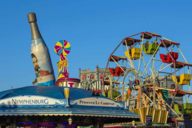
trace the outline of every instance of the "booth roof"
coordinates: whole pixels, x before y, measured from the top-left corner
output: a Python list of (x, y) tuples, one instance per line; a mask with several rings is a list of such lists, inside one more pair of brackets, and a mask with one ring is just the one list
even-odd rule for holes
[[(8, 90), (0, 92), (0, 99), (4, 99), (6, 98), (18, 96), (30, 95), (43, 96), (58, 99), (64, 99), (64, 87), (52, 86), (28, 86), (26, 87), (25, 87), (13, 89)], [(70, 88), (70, 98), (71, 100), (75, 100), (77, 99), (90, 97), (92, 96), (92, 92), (87, 90), (76, 88)]]
[(61, 107), (57, 108), (37, 108), (39, 109), (33, 108), (20, 108), (4, 109), (0, 109), (0, 116), (80, 116), (97, 117), (110, 117), (127, 118), (137, 118), (138, 120), (139, 116), (136, 114), (132, 113), (127, 110), (123, 109), (106, 108), (90, 107), (70, 107), (68, 108), (64, 107)]

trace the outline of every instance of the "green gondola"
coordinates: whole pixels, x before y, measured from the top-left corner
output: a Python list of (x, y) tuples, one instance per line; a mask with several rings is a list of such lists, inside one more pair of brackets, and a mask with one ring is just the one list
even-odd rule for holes
[(184, 113), (187, 114), (192, 114), (192, 103), (187, 103), (183, 104)]
[(149, 41), (148, 41), (142, 45), (142, 49), (144, 52), (145, 53), (151, 55), (155, 54), (158, 50), (158, 45), (157, 41), (152, 42), (154, 43), (149, 43)]

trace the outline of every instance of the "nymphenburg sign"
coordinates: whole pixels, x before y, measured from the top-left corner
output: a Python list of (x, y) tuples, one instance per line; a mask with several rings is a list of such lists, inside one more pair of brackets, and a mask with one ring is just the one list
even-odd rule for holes
[(48, 97), (40, 96), (30, 95), (26, 95), (28, 96), (20, 96), (12, 97), (4, 99), (2, 99), (1, 98), (0, 103), (1, 107), (3, 105), (63, 105), (65, 104), (65, 100), (63, 99), (56, 99)]

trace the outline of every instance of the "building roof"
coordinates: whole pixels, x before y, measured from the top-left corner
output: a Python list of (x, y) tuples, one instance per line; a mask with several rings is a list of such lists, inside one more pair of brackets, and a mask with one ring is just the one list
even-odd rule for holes
[[(3, 99), (11, 97), (26, 95), (31, 95), (44, 96), (58, 99), (62, 99), (66, 98), (64, 96), (63, 90), (64, 92), (64, 87), (52, 86), (25, 86), (27, 87), (23, 87), (14, 89), (7, 90), (2, 92), (0, 92), (0, 99)], [(83, 98), (90, 97), (92, 96), (92, 92), (87, 90), (76, 88), (70, 88), (70, 98), (73, 100)]]
[[(122, 104), (102, 96), (93, 96), (91, 91), (86, 90), (77, 88), (70, 88), (70, 106), (66, 106), (67, 102), (69, 101), (65, 98), (64, 91), (64, 87), (51, 86), (47, 87), (43, 86), (27, 86), (29, 87), (24, 87), (15, 89), (11, 89), (6, 91), (0, 92), (0, 116), (56, 116), (80, 116), (103, 117), (107, 117), (130, 118), (139, 118), (137, 114), (132, 113), (125, 109), (124, 108)], [(42, 102), (37, 102), (37, 100), (46, 100), (47, 102), (46, 103)]]

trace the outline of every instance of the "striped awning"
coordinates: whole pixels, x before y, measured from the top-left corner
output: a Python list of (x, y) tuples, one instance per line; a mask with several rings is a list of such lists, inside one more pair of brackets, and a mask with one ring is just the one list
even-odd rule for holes
[(78, 107), (68, 108), (63, 107), (59, 108), (22, 108), (18, 108), (4, 109), (0, 109), (0, 116), (80, 116), (97, 117), (103, 117), (128, 118), (139, 118), (139, 116), (124, 109), (118, 109), (106, 108), (86, 107)]

